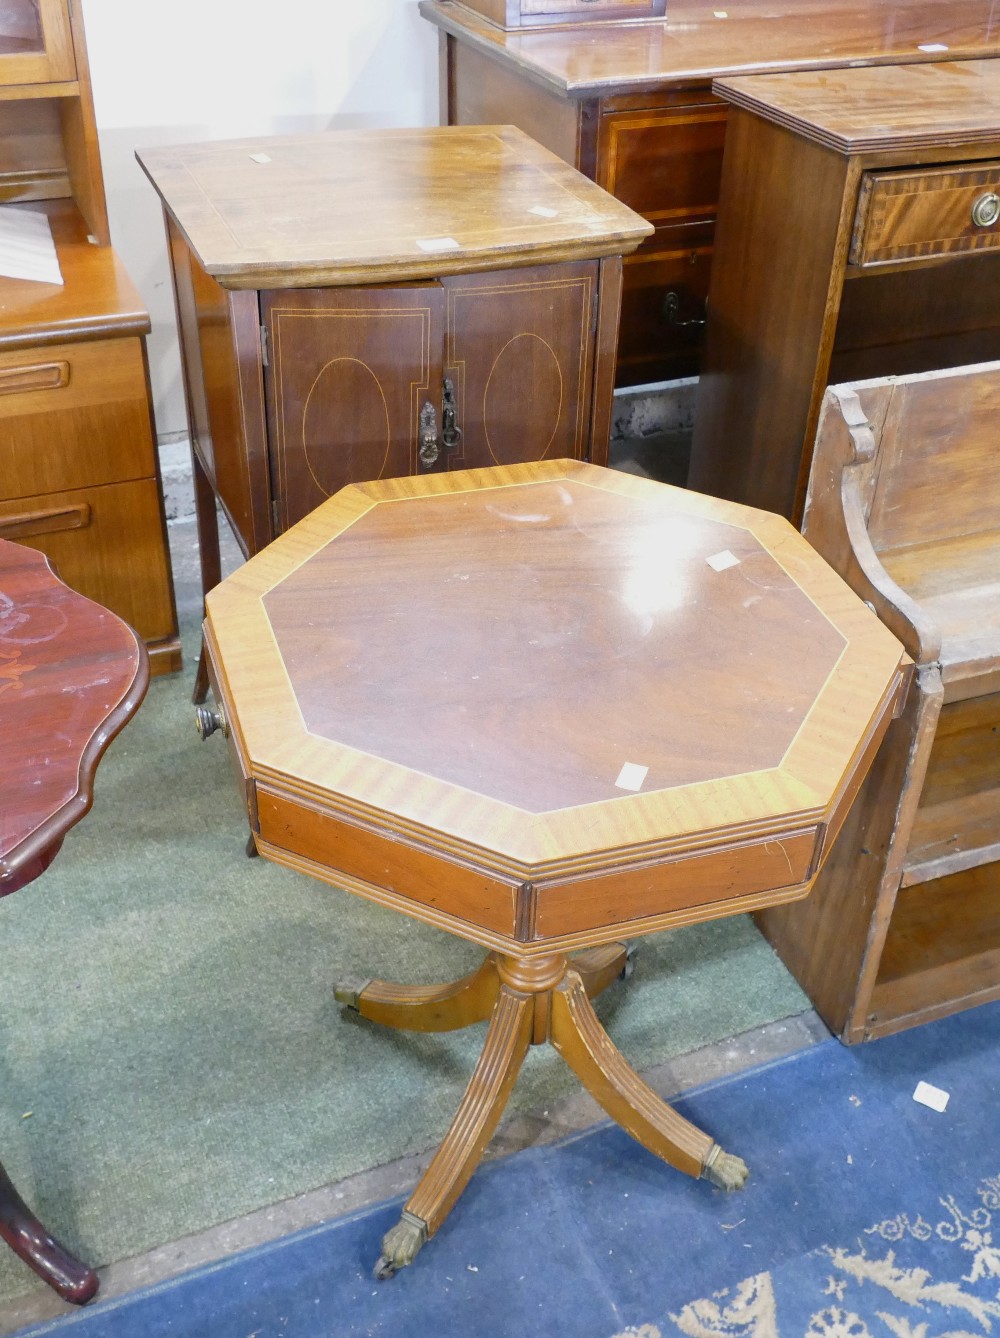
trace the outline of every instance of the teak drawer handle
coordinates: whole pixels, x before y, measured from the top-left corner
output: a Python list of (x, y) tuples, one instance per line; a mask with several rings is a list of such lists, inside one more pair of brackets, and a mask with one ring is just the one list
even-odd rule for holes
[(65, 360), (47, 363), (0, 369), (0, 393), (19, 393), (28, 391), (57, 389), (68, 385), (70, 377), (70, 365)]
[(972, 221), (975, 226), (985, 228), (994, 226), (1000, 218), (1000, 196), (995, 192), (987, 192), (978, 198), (972, 206)]
[(91, 506), (86, 503), (32, 512), (17, 513), (0, 518), (0, 538), (21, 539), (43, 534), (88, 527), (91, 517)]

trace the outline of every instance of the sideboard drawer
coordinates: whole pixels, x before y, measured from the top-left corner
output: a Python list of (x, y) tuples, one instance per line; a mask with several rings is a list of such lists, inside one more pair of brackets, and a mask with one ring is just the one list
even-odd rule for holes
[(1000, 161), (968, 166), (865, 173), (862, 183), (849, 257), (850, 264), (864, 266), (1000, 248)]
[[(601, 120), (596, 183), (659, 227), (681, 225), (714, 218), (717, 210), (727, 115), (727, 107), (707, 99), (699, 104), (604, 114)], [(644, 245), (648, 249), (659, 249), (650, 238)]]
[(0, 353), (0, 479), (5, 500), (154, 475), (152, 432), (142, 345), (139, 338), (116, 338), (19, 349)]

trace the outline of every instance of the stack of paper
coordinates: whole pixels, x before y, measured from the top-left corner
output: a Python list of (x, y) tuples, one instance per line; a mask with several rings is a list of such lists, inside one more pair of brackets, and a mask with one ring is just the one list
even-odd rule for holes
[(48, 217), (43, 213), (27, 211), (18, 208), (0, 207), (0, 275), (52, 284), (64, 284)]

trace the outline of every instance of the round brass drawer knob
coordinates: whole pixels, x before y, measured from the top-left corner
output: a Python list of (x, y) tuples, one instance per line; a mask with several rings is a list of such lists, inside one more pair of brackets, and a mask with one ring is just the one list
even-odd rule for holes
[(1000, 218), (1000, 196), (995, 192), (988, 192), (979, 197), (975, 202), (972, 208), (972, 221), (978, 227), (992, 227)]

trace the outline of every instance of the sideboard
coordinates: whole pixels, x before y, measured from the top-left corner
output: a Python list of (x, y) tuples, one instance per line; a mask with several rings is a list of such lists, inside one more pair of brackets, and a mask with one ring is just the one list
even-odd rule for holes
[[(421, 0), (420, 10), (440, 31), (441, 121), (450, 124), (513, 122), (654, 223), (655, 233), (625, 262), (616, 384), (633, 385), (699, 373), (728, 107), (710, 92), (714, 76), (964, 59), (1000, 55), (1000, 20), (993, 0), (874, 0), (862, 6), (843, 0), (784, 0), (776, 5), (759, 0), (669, 0), (666, 18), (581, 20), (578, 7), (563, 3), (564, 22), (510, 31), (456, 0)], [(842, 371), (844, 376), (880, 375), (860, 358)], [(497, 9), (476, 0), (477, 9)]]

